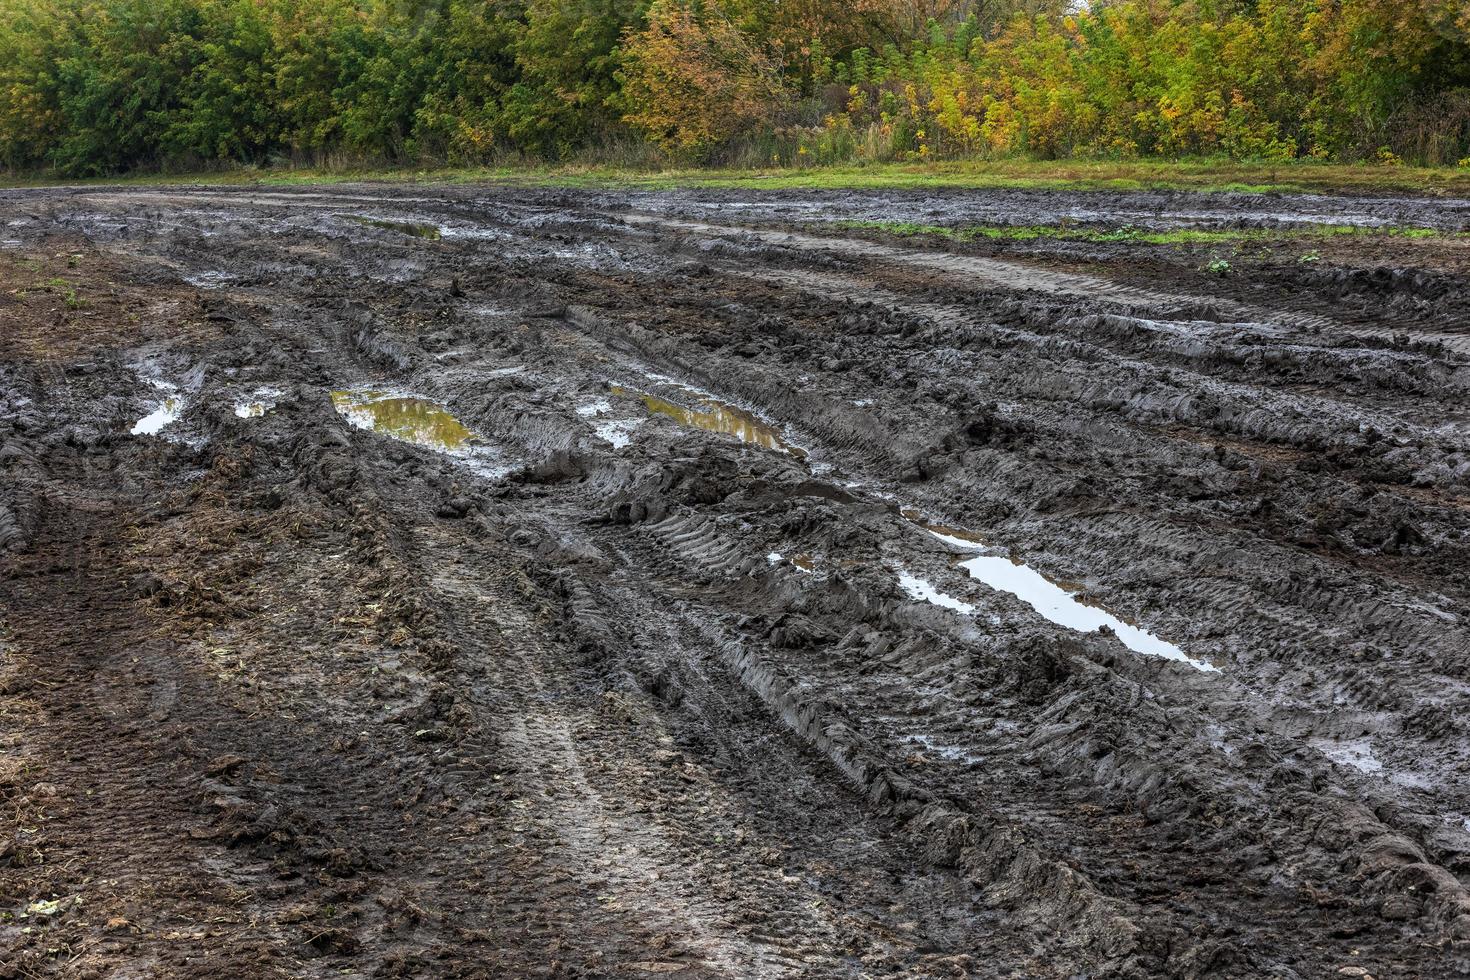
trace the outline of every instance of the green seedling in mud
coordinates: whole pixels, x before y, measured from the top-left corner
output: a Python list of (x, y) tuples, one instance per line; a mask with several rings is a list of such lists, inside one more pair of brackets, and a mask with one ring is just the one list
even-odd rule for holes
[(1309, 264), (1319, 262), (1321, 258), (1320, 252), (1313, 251), (1305, 254), (1299, 257), (1298, 262), (1302, 264)]
[(1227, 260), (1218, 258), (1213, 260), (1205, 266), (1205, 271), (1218, 276), (1226, 276), (1231, 270), (1231, 265)]
[[(86, 305), (85, 300), (79, 297), (76, 289), (70, 286), (66, 279), (60, 277), (53, 277), (44, 281), (38, 288), (50, 292), (60, 291), (67, 308), (75, 310), (82, 308)], [(19, 296), (24, 296), (25, 292), (21, 290), (15, 293)]]
[(1132, 225), (1127, 224), (1112, 232), (1097, 235), (1096, 239), (1100, 241), (1126, 241), (1137, 240), (1143, 233)]

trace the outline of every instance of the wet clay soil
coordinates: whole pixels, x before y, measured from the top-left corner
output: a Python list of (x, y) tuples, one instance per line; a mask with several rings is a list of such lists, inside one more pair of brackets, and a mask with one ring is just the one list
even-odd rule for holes
[[(329, 189), (103, 188), (0, 192), (0, 977), (1457, 977), (1470, 969), (1470, 453), (1470, 202), (1177, 194), (586, 192), (347, 184)], [(893, 236), (849, 223), (871, 221), (1254, 229), (1225, 276), (1205, 271), (1219, 246)], [(1434, 237), (1292, 238), (1309, 223), (1434, 227)]]

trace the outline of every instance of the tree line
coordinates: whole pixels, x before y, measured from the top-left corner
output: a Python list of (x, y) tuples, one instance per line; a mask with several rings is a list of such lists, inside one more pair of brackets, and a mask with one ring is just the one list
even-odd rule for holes
[(1104, 157), (1220, 155), (1243, 159), (1362, 159), (1470, 166), (1470, 7), (1468, 0), (1039, 0), (0, 0), (0, 166), (80, 176), (228, 163), (480, 163), (509, 160), (682, 161), (739, 165), (935, 159), (1010, 154)]

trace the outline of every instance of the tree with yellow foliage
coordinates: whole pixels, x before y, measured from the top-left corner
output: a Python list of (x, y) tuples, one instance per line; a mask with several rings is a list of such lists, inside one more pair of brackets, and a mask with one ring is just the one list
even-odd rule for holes
[(692, 4), (676, 0), (657, 0), (648, 11), (646, 28), (627, 37), (620, 74), (624, 119), (664, 147), (695, 157), (705, 157), (715, 146), (742, 132), (769, 125), (787, 100), (776, 57), (756, 40), (739, 30), (717, 3)]

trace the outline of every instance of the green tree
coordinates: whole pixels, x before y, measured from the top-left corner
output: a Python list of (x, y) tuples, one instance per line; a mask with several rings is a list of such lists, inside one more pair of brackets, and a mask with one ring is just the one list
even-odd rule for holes
[(567, 156), (576, 148), (612, 135), (620, 121), (614, 103), (619, 88), (616, 80), (622, 35), (643, 25), (646, 8), (645, 0), (589, 0), (577, 5), (558, 0), (530, 0), (525, 25), (513, 46), (519, 78), (505, 95), (502, 116), (505, 131), (516, 146), (535, 155), (554, 158)]

